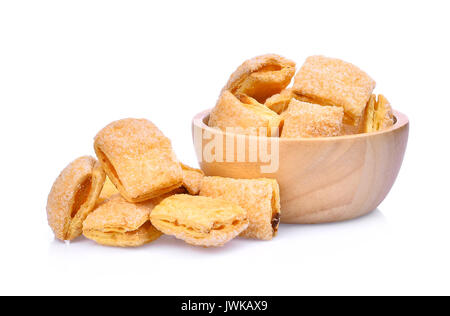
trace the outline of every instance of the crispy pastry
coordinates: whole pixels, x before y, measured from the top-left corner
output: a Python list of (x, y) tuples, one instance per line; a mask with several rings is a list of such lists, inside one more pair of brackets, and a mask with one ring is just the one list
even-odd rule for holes
[(377, 100), (376, 95), (372, 95), (367, 105), (364, 117), (364, 125), (363, 123), (365, 133), (373, 132), (383, 130), (393, 126), (394, 122), (393, 112), (390, 103), (383, 95), (379, 95)]
[(338, 59), (334, 59), (321, 56), (313, 56), (308, 58), (295, 77), (293, 88), (294, 92), (307, 98), (302, 101), (323, 105), (331, 105), (343, 107), (345, 114), (345, 121), (349, 124), (358, 125), (360, 119), (367, 103), (376, 84), (368, 75), (357, 67), (351, 64)]
[(295, 62), (274, 54), (269, 54), (256, 57), (246, 61), (231, 75), (228, 82), (222, 91), (228, 90), (233, 94), (245, 94), (255, 99), (260, 103), (264, 104), (267, 98), (275, 94), (279, 93), (288, 86), (295, 73)]
[(106, 177), (106, 179), (104, 183), (103, 188), (97, 200), (97, 206), (99, 205), (108, 199), (112, 196), (119, 193), (119, 192), (112, 182), (109, 178), (110, 177)]
[(166, 234), (174, 236), (196, 246), (213, 247), (223, 245), (237, 236), (248, 227), (248, 223), (247, 212), (237, 205), (223, 200), (200, 196), (182, 195), (174, 195), (164, 200), (154, 208), (151, 214), (151, 222), (157, 229)]
[(152, 201), (137, 203), (132, 203), (128, 202), (118, 194), (116, 194), (106, 201), (87, 217), (83, 226), (83, 233), (85, 237), (105, 246), (126, 247), (137, 247), (152, 242), (160, 237), (161, 233), (153, 227), (150, 221), (150, 213), (154, 206)]
[(181, 164), (181, 165), (183, 172), (183, 187), (192, 195), (198, 195), (199, 193), (204, 175), (203, 171), (199, 170), (200, 169), (195, 169), (183, 164)]
[(202, 186), (200, 193), (201, 196), (206, 196), (225, 200), (240, 206), (248, 212), (248, 217), (250, 222), (248, 227), (241, 235), (242, 237), (266, 240), (272, 239), (277, 233), (280, 220), (280, 193), (278, 184), (276, 180), (268, 179), (236, 179), (217, 177), (205, 177)]
[(382, 94), (378, 95), (377, 102), (375, 107), (374, 124), (374, 128), (378, 131), (386, 129), (393, 126), (394, 124), (394, 120), (393, 111), (391, 106), (389, 102)]
[(281, 137), (290, 138), (307, 137), (324, 137), (339, 136), (341, 133), (342, 124), (344, 113), (343, 109), (341, 107), (331, 106), (323, 106), (300, 101), (292, 99), (290, 103), (289, 108), (284, 116), (284, 124)]
[(209, 122), (209, 127), (216, 127), (224, 131), (228, 128), (236, 129), (239, 133), (247, 135), (261, 135), (258, 133), (263, 133), (268, 136), (273, 136), (278, 133), (281, 121), (280, 116), (263, 105), (259, 103), (254, 99), (245, 95), (234, 95), (228, 91), (224, 91), (220, 97), (215, 108), (211, 112)]
[(273, 111), (279, 114), (283, 112), (287, 109), (292, 98), (296, 97), (295, 96), (291, 89), (286, 89), (277, 94), (276, 94), (272, 96), (266, 100), (265, 105), (266, 106)]
[(105, 174), (99, 163), (93, 157), (85, 156), (77, 159), (68, 165), (61, 173), (55, 181), (48, 197), (47, 208), (47, 212), (48, 222), (56, 237), (61, 240), (72, 240), (81, 235), (83, 222), (95, 206), (97, 200), (105, 180)]
[(181, 186), (183, 177), (181, 167), (171, 147), (171, 143), (153, 123), (144, 119), (123, 119), (110, 124), (100, 131), (95, 138), (95, 151), (106, 173), (123, 197), (130, 202), (138, 202), (145, 201), (171, 191)]

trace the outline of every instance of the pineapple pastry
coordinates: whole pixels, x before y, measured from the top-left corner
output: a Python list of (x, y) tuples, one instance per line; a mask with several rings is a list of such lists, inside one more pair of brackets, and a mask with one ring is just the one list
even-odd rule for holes
[[(307, 58), (305, 62), (294, 77), (295, 63), (277, 55), (262, 55), (246, 61), (232, 74), (228, 82), (223, 89), (215, 108), (210, 113), (209, 126), (218, 128), (225, 131), (229, 128), (237, 128), (234, 132), (245, 135), (264, 135), (258, 132), (263, 127), (268, 131), (267, 136), (272, 137), (280, 136), (286, 123), (285, 119), (289, 116), (288, 125), (288, 132), (284, 132), (285, 137), (299, 138), (306, 137), (330, 137), (363, 133), (386, 129), (393, 125), (394, 120), (391, 107), (383, 96), (374, 105), (380, 108), (377, 113), (377, 120), (381, 122), (377, 128), (373, 128), (368, 125), (374, 124), (375, 117), (369, 124), (367, 121), (371, 115), (375, 115), (375, 110), (367, 109), (371, 96), (376, 84), (374, 80), (362, 70), (352, 64), (338, 59), (321, 56), (312, 56)], [(315, 115), (305, 110), (301, 112), (289, 114), (289, 108), (292, 100), (329, 108), (320, 112), (317, 107), (310, 106), (310, 110), (316, 107)], [(341, 112), (336, 108), (342, 108), (343, 114), (342, 122), (337, 122)], [(326, 116), (319, 120), (320, 113)], [(293, 86), (289, 86), (293, 77)], [(333, 122), (329, 121), (334, 114)]]
[(101, 245), (119, 247), (137, 247), (151, 242), (157, 239), (162, 235), (158, 230), (154, 228), (150, 221), (150, 214), (155, 205), (151, 200), (139, 203), (130, 203), (118, 194), (116, 194), (108, 199), (86, 218), (83, 227), (83, 236), (94, 241)]
[(230, 77), (222, 91), (216, 106), (211, 113), (209, 122), (209, 126), (219, 128), (224, 131), (228, 128), (235, 128), (239, 134), (250, 135), (255, 135), (278, 136), (281, 122), (281, 117), (274, 111), (264, 105), (267, 99), (273, 95), (279, 93), (288, 86), (295, 73), (295, 63), (283, 57), (273, 54), (269, 54), (256, 57), (246, 61), (241, 65), (237, 69)]
[(218, 128), (225, 131), (229, 128), (236, 128), (241, 134), (250, 135), (259, 135), (262, 131), (267, 136), (275, 136), (278, 132), (281, 122), (281, 118), (279, 115), (249, 96), (240, 94), (236, 96), (226, 89), (220, 97), (215, 108), (211, 112), (209, 122), (209, 126)]
[(112, 196), (119, 193), (119, 192), (110, 179), (106, 175), (106, 179), (104, 183), (103, 187), (99, 196), (97, 200), (97, 206), (99, 205), (108, 199)]
[(47, 208), (47, 215), (49, 225), (58, 239), (70, 241), (81, 235), (82, 231), (82, 225), (85, 219), (94, 208), (103, 186), (105, 179), (105, 174), (99, 163), (93, 157), (85, 156), (77, 159), (68, 165), (61, 173), (55, 181), (48, 197)]
[(247, 213), (244, 209), (237, 205), (224, 200), (201, 196), (195, 196), (180, 194), (165, 199), (154, 208), (150, 216), (152, 224), (159, 230), (165, 234), (174, 236), (179, 239), (183, 240), (189, 244), (197, 246), (210, 247), (222, 246), (237, 236), (248, 227), (249, 222), (247, 217)]
[[(172, 235), (192, 245), (207, 247), (222, 246), (237, 237), (271, 241), (277, 234), (281, 217), (280, 189), (276, 179), (236, 179), (206, 176), (202, 171), (180, 163), (175, 154), (170, 140), (149, 120), (129, 118), (110, 123), (98, 132), (94, 139), (94, 148), (97, 159), (90, 156), (83, 156), (70, 163), (55, 180), (48, 197), (46, 209), (49, 226), (57, 239), (69, 241), (83, 235), (101, 245), (120, 247), (138, 247), (157, 240), (162, 234)], [(375, 81), (358, 67), (342, 60), (320, 56), (309, 56), (295, 75), (296, 63), (276, 54), (267, 54), (247, 60), (235, 70), (222, 90), (215, 106), (210, 112), (208, 125), (220, 131), (263, 137), (282, 137), (284, 141), (271, 139), (272, 144), (290, 144), (292, 139), (319, 138), (377, 132), (391, 128), (396, 122), (391, 105), (384, 95), (375, 93)], [(258, 137), (238, 137), (244, 146)], [(259, 144), (252, 153), (264, 148)], [(249, 172), (241, 177), (247, 178), (253, 173)]]
[(378, 100), (376, 95), (372, 95), (370, 99), (367, 107), (365, 113), (363, 127), (365, 133), (373, 132), (383, 130), (393, 126), (394, 120), (392, 109), (388, 100), (382, 95), (378, 95)]
[(288, 107), (291, 100), (291, 99), (296, 98), (296, 96), (291, 89), (285, 89), (279, 93), (274, 95), (267, 99), (264, 105), (270, 109), (278, 114), (282, 114), (283, 112), (287, 110)]
[(289, 85), (295, 73), (295, 63), (292, 61), (278, 55), (273, 54), (269, 54), (256, 57), (248, 60), (238, 67), (236, 71), (232, 74), (222, 91), (229, 90), (233, 95), (243, 94), (251, 97), (263, 105), (267, 99), (273, 95), (279, 93)]
[(200, 191), (200, 195), (225, 200), (238, 205), (247, 211), (249, 221), (249, 225), (247, 229), (241, 233), (242, 237), (266, 240), (272, 239), (277, 233), (280, 220), (280, 192), (278, 184), (276, 180), (268, 179), (236, 179), (217, 177), (205, 177)]
[(138, 202), (145, 201), (176, 189), (182, 185), (183, 177), (181, 166), (172, 150), (171, 143), (153, 123), (144, 119), (123, 119), (110, 124), (100, 131), (95, 138), (94, 148), (101, 164), (109, 178), (124, 198), (130, 202)]
[(187, 190), (189, 194), (193, 195), (197, 195), (199, 194), (202, 183), (204, 176), (204, 172), (198, 169), (192, 168), (184, 164), (181, 164), (182, 169), (183, 173), (183, 187)]
[(323, 106), (300, 101), (292, 98), (288, 109), (284, 117), (284, 125), (281, 136), (285, 138), (292, 138), (301, 137), (305, 138), (316, 137), (328, 137), (337, 136), (341, 134), (342, 123), (344, 114), (343, 108), (335, 106)]
[(293, 88), (293, 92), (306, 98), (302, 101), (324, 105), (338, 106), (343, 107), (345, 115), (345, 121), (357, 126), (376, 84), (374, 80), (356, 66), (341, 60), (319, 56), (313, 56), (308, 58), (298, 72), (295, 77)]

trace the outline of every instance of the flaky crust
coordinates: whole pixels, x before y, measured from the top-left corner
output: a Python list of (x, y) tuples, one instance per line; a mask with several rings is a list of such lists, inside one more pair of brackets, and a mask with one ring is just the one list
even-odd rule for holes
[(266, 106), (273, 111), (279, 114), (283, 113), (287, 109), (292, 98), (296, 97), (295, 96), (291, 89), (286, 89), (277, 94), (276, 94), (272, 96), (266, 100), (265, 105)]
[(298, 138), (325, 137), (340, 136), (342, 127), (344, 114), (343, 108), (334, 106), (323, 106), (300, 101), (292, 99), (290, 103), (289, 108), (284, 116), (284, 124), (281, 137), (288, 138)]
[(199, 169), (192, 168), (184, 164), (181, 164), (181, 165), (183, 172), (183, 187), (192, 195), (198, 195), (201, 188), (202, 181), (204, 177), (204, 172)]
[(378, 99), (376, 95), (372, 95), (368, 103), (365, 111), (364, 116), (363, 128), (365, 133), (380, 131), (388, 128), (394, 126), (394, 118), (392, 108), (388, 100), (382, 95), (378, 95)]
[(236, 179), (217, 177), (205, 177), (203, 181), (202, 188), (199, 195), (215, 198), (222, 199), (238, 205), (247, 211), (250, 223), (248, 227), (241, 235), (242, 237), (259, 239), (264, 240), (270, 240), (277, 234), (280, 217), (280, 193), (278, 184), (276, 180), (268, 179)]
[(275, 94), (279, 93), (288, 86), (295, 73), (295, 62), (275, 54), (267, 54), (250, 59), (241, 64), (237, 69), (230, 77), (222, 92), (228, 90), (234, 94), (245, 94), (256, 99), (259, 103), (264, 103), (266, 99)]
[(190, 244), (198, 246), (211, 247), (221, 246), (237, 236), (248, 227), (247, 212), (237, 205), (226, 201), (207, 197), (185, 195), (174, 195), (164, 200), (154, 208), (151, 214), (151, 222), (157, 229), (166, 234), (174, 236), (185, 241)]
[(49, 194), (46, 208), (47, 212), (48, 222), (56, 237), (61, 240), (72, 240), (81, 235), (82, 224), (84, 220), (93, 209), (105, 181), (105, 174), (99, 163), (93, 157), (85, 156), (77, 159), (68, 165), (61, 173), (55, 181)]
[(100, 131), (95, 138), (94, 148), (97, 156), (108, 176), (124, 198), (131, 202), (141, 202), (173, 190), (181, 186), (183, 177), (181, 167), (171, 147), (171, 143), (153, 123), (144, 119), (123, 119), (110, 124)]
[(114, 195), (118, 194), (119, 192), (115, 186), (109, 178), (110, 177), (106, 177), (103, 187), (99, 196), (97, 200), (97, 206), (107, 200)]
[[(255, 100), (247, 96), (239, 95), (245, 102), (243, 102), (229, 91), (225, 90), (221, 95), (215, 107), (211, 112), (209, 122), (209, 126), (218, 128), (224, 131), (228, 128), (239, 129), (239, 134), (250, 135), (259, 135), (260, 132), (265, 132), (265, 136), (272, 136), (273, 132), (277, 132), (281, 122), (281, 118), (277, 114)], [(265, 128), (262, 130), (259, 128)]]
[(155, 240), (160, 237), (161, 233), (154, 228), (150, 223), (150, 214), (155, 205), (153, 201), (134, 203), (128, 202), (118, 194), (113, 196), (102, 204), (93, 212), (88, 216), (83, 225), (83, 233), (86, 238), (93, 240), (102, 245), (122, 247), (137, 247)]
[(303, 101), (324, 105), (331, 105), (343, 107), (347, 120), (354, 125), (358, 124), (367, 103), (376, 84), (375, 81), (364, 72), (354, 65), (338, 59), (329, 58), (322, 56), (310, 56), (306, 61), (296, 75), (292, 91), (309, 99)]

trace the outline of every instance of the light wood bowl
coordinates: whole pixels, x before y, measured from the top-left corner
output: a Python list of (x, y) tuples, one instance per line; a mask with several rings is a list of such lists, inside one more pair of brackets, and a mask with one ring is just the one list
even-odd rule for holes
[[(255, 148), (250, 146), (250, 141), (261, 141), (262, 137), (228, 134), (207, 126), (210, 111), (204, 111), (193, 118), (193, 132), (195, 148), (201, 168), (206, 175), (236, 178), (273, 178), (278, 180), (281, 192), (281, 221), (285, 223), (295, 223), (306, 224), (342, 221), (365, 215), (375, 210), (388, 194), (395, 181), (402, 163), (407, 144), (409, 129), (409, 119), (402, 113), (394, 111), (396, 122), (391, 129), (373, 133), (324, 138), (296, 139), (274, 138), (264, 138), (269, 147), (279, 145), (279, 169), (271, 173), (261, 173), (261, 167), (267, 164)], [(223, 141), (224, 160), (211, 161), (211, 158), (205, 159), (202, 153), (215, 151), (210, 149), (212, 139)], [(237, 162), (237, 149), (232, 152), (225, 143), (232, 141), (236, 149), (238, 142), (245, 141), (246, 161), (256, 161), (248, 159), (252, 154), (257, 156), (256, 162)], [(220, 142), (216, 142), (214, 147), (219, 148)]]

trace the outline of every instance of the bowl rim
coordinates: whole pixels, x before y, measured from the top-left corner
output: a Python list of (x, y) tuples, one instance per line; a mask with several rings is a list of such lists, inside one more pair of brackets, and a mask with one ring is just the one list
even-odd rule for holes
[[(393, 114), (396, 120), (395, 124), (391, 127), (387, 129), (381, 131), (348, 135), (344, 135), (331, 137), (297, 138), (265, 137), (271, 139), (275, 139), (282, 142), (294, 142), (303, 141), (307, 142), (314, 141), (329, 141), (344, 140), (364, 138), (379, 135), (391, 133), (404, 127), (409, 125), (409, 120), (407, 116), (403, 113), (395, 110), (393, 110)], [(192, 121), (192, 125), (208, 131), (215, 134), (230, 135), (241, 137), (254, 138), (259, 138), (263, 136), (237, 134), (225, 132), (219, 129), (213, 128), (205, 124), (204, 120), (210, 113), (213, 109), (208, 109), (201, 112), (194, 116)]]

